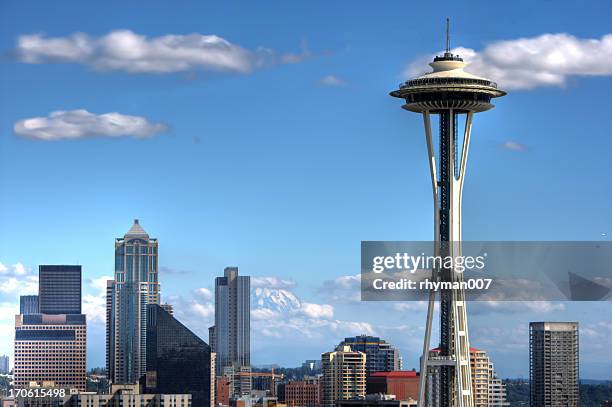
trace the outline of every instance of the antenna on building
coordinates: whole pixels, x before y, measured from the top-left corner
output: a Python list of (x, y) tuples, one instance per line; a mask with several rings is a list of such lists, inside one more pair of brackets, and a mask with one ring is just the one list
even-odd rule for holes
[(446, 20), (446, 53), (450, 53), (450, 18), (447, 17)]

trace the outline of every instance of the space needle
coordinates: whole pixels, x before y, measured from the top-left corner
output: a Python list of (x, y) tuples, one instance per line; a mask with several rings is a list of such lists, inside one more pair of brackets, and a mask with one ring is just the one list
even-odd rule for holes
[[(463, 71), (466, 64), (460, 56), (450, 52), (449, 22), (447, 18), (446, 37), (446, 50), (442, 56), (436, 56), (430, 65), (433, 71), (405, 82), (389, 95), (406, 100), (403, 108), (411, 112), (421, 113), (423, 117), (432, 186), (434, 206), (434, 236), (436, 256), (461, 256), (462, 197), (474, 114), (486, 111), (494, 107), (490, 99), (507, 95), (493, 81)], [(439, 371), (439, 405), (446, 407), (473, 407), (473, 393), (470, 366), (470, 349), (465, 294), (463, 290), (446, 290), (439, 292), (431, 290), (429, 296), (419, 387), (419, 407), (426, 407), (426, 388), (432, 387), (430, 369), (435, 368)], [(439, 300), (440, 331), (439, 352), (434, 356), (430, 353), (432, 324), (435, 303)], [(441, 268), (432, 271), (433, 280), (454, 282), (463, 281), (463, 275), (450, 268)], [(439, 130), (438, 155), (436, 156), (431, 126), (432, 115), (439, 115)], [(465, 115), (465, 126), (462, 130), (463, 137), (460, 149), (458, 130), (458, 120), (461, 115)]]

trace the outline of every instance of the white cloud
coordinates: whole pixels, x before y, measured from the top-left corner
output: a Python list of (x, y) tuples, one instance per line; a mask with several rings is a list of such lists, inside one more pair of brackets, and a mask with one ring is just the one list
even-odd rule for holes
[[(405, 302), (398, 302), (392, 304), (393, 309), (399, 311), (426, 311), (428, 308), (428, 301), (407, 301)], [(439, 304), (437, 301), (434, 305), (436, 309)]]
[(0, 275), (6, 275), (21, 276), (27, 274), (31, 272), (32, 271), (28, 269), (20, 262), (7, 266), (0, 262)]
[(38, 290), (38, 277), (34, 275), (22, 277), (4, 277), (0, 279), (0, 293), (8, 294), (21, 295), (33, 295), (37, 294)]
[(52, 62), (79, 63), (101, 71), (122, 71), (132, 73), (167, 73), (197, 70), (240, 73), (248, 73), (258, 68), (277, 63), (297, 63), (310, 56), (310, 52), (304, 44), (302, 53), (279, 55), (269, 49), (259, 48), (255, 50), (249, 50), (232, 43), (216, 35), (204, 35), (197, 33), (185, 35), (165, 35), (151, 38), (126, 30), (116, 30), (100, 37), (93, 37), (83, 33), (76, 33), (66, 37), (49, 38), (42, 34), (33, 34), (20, 36), (17, 41), (17, 52), (22, 62), (33, 64)]
[(95, 290), (95, 294), (84, 294), (82, 300), (82, 305), (83, 313), (87, 315), (88, 323), (95, 323), (104, 325), (106, 320), (106, 293), (107, 281), (114, 278), (111, 276), (103, 276), (89, 280), (89, 286)]
[(561, 302), (541, 301), (476, 301), (471, 304), (469, 311), (475, 314), (496, 313), (508, 314), (509, 313), (535, 313), (539, 314), (565, 310), (565, 304)]
[(82, 109), (68, 111), (54, 111), (47, 117), (36, 117), (18, 121), (14, 125), (15, 134), (28, 138), (46, 141), (52, 141), (64, 139), (76, 139), (100, 136), (109, 137), (124, 137), (147, 138), (160, 133), (167, 132), (169, 128), (165, 124), (151, 122), (144, 117), (125, 115), (116, 112), (97, 115)]
[(319, 293), (323, 295), (327, 301), (346, 302), (356, 302), (361, 300), (361, 277), (360, 273), (355, 275), (351, 275), (339, 276), (332, 280), (328, 280), (324, 281), (319, 289), (318, 288)]
[(302, 313), (308, 317), (313, 318), (320, 318), (329, 319), (333, 318), (334, 314), (334, 310), (332, 306), (327, 304), (303, 303), (300, 309)]
[(205, 304), (198, 303), (194, 301), (191, 305), (192, 310), (198, 315), (205, 318), (209, 318), (213, 316), (214, 316), (214, 305), (211, 303), (203, 303)]
[(38, 275), (32, 269), (25, 267), (22, 262), (17, 262), (8, 266), (0, 262), (0, 293), (5, 297), (0, 299), (17, 299), (21, 295), (33, 295), (38, 293)]
[[(570, 76), (612, 76), (612, 34), (607, 34), (598, 39), (583, 39), (564, 33), (544, 34), (536, 37), (492, 42), (481, 51), (468, 48), (456, 48), (451, 51), (460, 55), (469, 64), (468, 71), (496, 81), (504, 89), (531, 89), (542, 86), (563, 86)], [(404, 76), (413, 77), (422, 74), (431, 60), (431, 56), (425, 58), (420, 58), (408, 66)]]
[(213, 298), (213, 294), (210, 289), (203, 287), (197, 289), (193, 291), (196, 295), (202, 299), (206, 300), (210, 300)]
[(336, 87), (345, 86), (346, 82), (342, 79), (334, 75), (327, 75), (325, 76), (319, 80), (319, 84), (327, 86)]
[(503, 143), (502, 143), (501, 147), (504, 149), (514, 151), (522, 152), (527, 150), (526, 146), (520, 143), (512, 141), (507, 141)]
[(87, 315), (87, 319), (88, 323), (96, 323), (105, 324), (106, 318), (106, 301), (104, 297), (97, 296), (89, 294), (85, 294), (82, 299), (82, 312)]

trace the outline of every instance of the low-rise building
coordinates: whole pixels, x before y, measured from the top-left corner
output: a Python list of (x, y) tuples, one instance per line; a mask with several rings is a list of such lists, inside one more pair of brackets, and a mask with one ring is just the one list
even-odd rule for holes
[(394, 371), (392, 372), (380, 372), (372, 373), (366, 380), (366, 384), (367, 394), (385, 394), (394, 395), (396, 400), (404, 401), (418, 398), (419, 374), (415, 371)]

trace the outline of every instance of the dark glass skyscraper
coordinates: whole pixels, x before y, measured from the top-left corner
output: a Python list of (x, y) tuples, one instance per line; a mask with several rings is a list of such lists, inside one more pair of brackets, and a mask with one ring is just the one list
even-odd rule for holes
[(192, 407), (210, 407), (213, 393), (211, 370), (211, 349), (209, 345), (193, 333), (162, 307), (156, 304), (147, 305), (146, 374), (144, 381), (144, 388), (147, 393), (178, 394), (192, 394)]
[(39, 312), (42, 314), (81, 314), (81, 265), (39, 265)]
[(158, 243), (156, 238), (150, 238), (137, 219), (124, 237), (115, 240), (115, 279), (107, 282), (107, 331), (106, 335), (107, 365), (109, 379), (115, 384), (137, 383), (146, 370), (146, 312), (148, 304), (160, 304), (160, 291), (158, 279)]
[(368, 377), (371, 373), (378, 372), (383, 372), (396, 371), (401, 369), (399, 351), (384, 340), (378, 337), (363, 335), (353, 337), (347, 337), (337, 346), (350, 346), (352, 351), (362, 352), (366, 354), (366, 374)]
[(217, 355), (217, 374), (222, 375), (225, 367), (231, 367), (237, 372), (243, 367), (250, 367), (250, 276), (238, 276), (238, 267), (227, 267), (224, 271), (224, 276), (215, 278), (215, 326), (209, 332), (209, 336), (214, 337), (215, 343), (213, 347)]
[(20, 314), (23, 315), (36, 314), (40, 313), (39, 310), (39, 306), (38, 295), (24, 295), (20, 297)]

